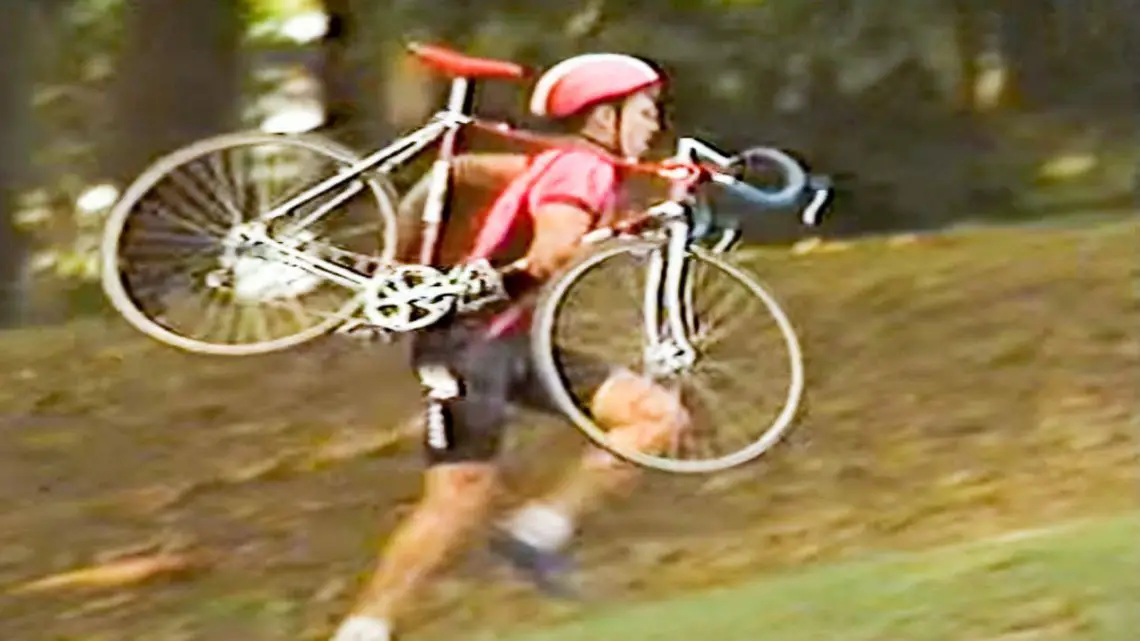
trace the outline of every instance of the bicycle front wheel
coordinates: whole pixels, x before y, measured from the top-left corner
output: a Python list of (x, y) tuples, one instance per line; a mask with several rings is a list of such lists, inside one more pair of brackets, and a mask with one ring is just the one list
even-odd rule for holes
[[(155, 162), (129, 187), (109, 215), (103, 234), (101, 273), (103, 289), (114, 308), (135, 328), (159, 341), (187, 351), (218, 355), (246, 355), (278, 351), (309, 341), (336, 328), (360, 307), (357, 292), (316, 275), (272, 252), (234, 246), (239, 227), (358, 161), (358, 155), (340, 145), (317, 135), (286, 136), (258, 133), (235, 133), (208, 138), (175, 151)], [(318, 197), (268, 224), (268, 235), (304, 253), (352, 269), (357, 263), (391, 259), (396, 243), (394, 189), (381, 176), (369, 176)]]
[[(697, 357), (691, 364), (665, 374), (650, 365), (651, 351), (669, 341), (667, 312), (646, 292), (659, 285), (665, 250), (664, 244), (638, 240), (621, 242), (586, 257), (555, 282), (539, 304), (532, 328), (532, 349), (537, 371), (556, 405), (590, 441), (618, 457), (638, 466), (673, 473), (713, 473), (751, 462), (772, 448), (793, 424), (805, 387), (802, 351), (794, 327), (773, 295), (746, 271), (698, 247), (690, 247), (686, 259), (683, 320)], [(570, 366), (583, 356), (651, 378), (678, 394), (692, 417), (691, 427), (664, 452), (643, 452), (618, 446), (608, 437), (608, 427), (595, 420), (590, 411), (590, 390)], [(575, 359), (560, 356), (574, 353)]]

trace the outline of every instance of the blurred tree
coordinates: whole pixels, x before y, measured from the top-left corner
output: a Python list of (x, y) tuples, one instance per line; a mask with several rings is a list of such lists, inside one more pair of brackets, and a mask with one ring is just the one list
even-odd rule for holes
[(326, 117), (326, 128), (350, 145), (364, 147), (373, 145), (388, 133), (383, 125), (384, 106), (381, 101), (383, 81), (382, 65), (375, 60), (385, 35), (379, 31), (383, 16), (377, 16), (379, 4), (368, 0), (323, 0), (324, 10), (328, 18), (328, 28), (320, 43), (321, 54), (317, 72), (322, 86)]
[(9, 0), (5, 6), (4, 19), (0, 21), (0, 327), (18, 323), (22, 317), (25, 263), (27, 253), (26, 240), (16, 227), (15, 218), (28, 175), (30, 151), (28, 134), (31, 128), (35, 21), (38, 2), (34, 0)]
[(982, 74), (981, 59), (985, 46), (985, 29), (984, 20), (986, 8), (982, 0), (952, 0), (955, 24), (954, 30), (960, 71), (956, 85), (957, 106), (964, 111), (973, 111), (978, 105), (978, 86)]
[[(575, 52), (611, 50), (652, 56), (671, 70), (671, 110), (677, 131), (732, 148), (765, 143), (795, 149), (822, 171), (849, 174), (848, 187), (823, 233), (862, 233), (876, 229), (936, 227), (963, 216), (1009, 215), (1013, 195), (1040, 189), (1024, 181), (1041, 155), (1091, 125), (1098, 130), (1136, 115), (1140, 57), (1140, 0), (997, 0), (850, 0), (812, 4), (796, 0), (577, 0), (548, 4), (517, 0), (38, 0), (35, 7), (66, 5), (37, 44), (38, 77), (28, 80), (26, 19), (31, 0), (6, 3), (0, 48), (7, 54), (0, 80), (0, 187), (0, 284), (8, 285), (23, 272), (25, 245), (36, 252), (26, 262), (46, 274), (67, 279), (93, 277), (102, 211), (78, 206), (99, 179), (130, 180), (153, 157), (206, 134), (265, 122), (296, 75), (305, 76), (305, 101), (327, 100), (330, 134), (363, 149), (422, 122), (440, 103), (447, 84), (405, 53), (401, 41), (417, 39), (441, 43), (476, 54), (516, 59), (540, 69)], [(526, 84), (479, 82), (479, 112), (530, 127), (542, 124), (524, 115)], [(791, 217), (756, 217), (754, 238), (783, 241), (802, 233), (799, 227), (775, 228)], [(1004, 88), (1020, 84), (1036, 113), (981, 109), (1009, 104)], [(36, 171), (22, 195), (13, 191), (30, 155)], [(465, 141), (474, 148), (513, 146), (474, 134)], [(28, 86), (35, 81), (33, 127), (25, 126)], [(395, 178), (400, 185), (426, 167), (426, 157)], [(330, 18), (322, 39), (311, 13), (324, 10)], [(1040, 127), (1035, 119), (1060, 117), (1067, 127)], [(22, 197), (24, 209), (14, 230), (11, 211)], [(1123, 134), (1112, 141), (1131, 154)], [(247, 98), (242, 121), (237, 118), (242, 95)], [(289, 20), (305, 13), (310, 20), (288, 25)]]
[(106, 173), (120, 181), (130, 180), (157, 156), (202, 137), (233, 129), (238, 123), (242, 78), (241, 48), (244, 26), (241, 0), (217, 0), (188, 2), (184, 0), (137, 0), (126, 18), (126, 41), (120, 58), (118, 78), (113, 97), (113, 121), (102, 164)]
[(1012, 89), (1018, 103), (1026, 107), (1041, 107), (1055, 101), (1060, 85), (1058, 81), (1059, 61), (1059, 22), (1055, 0), (1003, 0), (999, 4), (1002, 44), (1012, 76)]
[(320, 71), (328, 126), (336, 128), (346, 125), (358, 110), (361, 86), (355, 80), (349, 54), (352, 43), (359, 33), (359, 24), (350, 0), (324, 0), (325, 12), (328, 18), (328, 28), (322, 40), (322, 63)]

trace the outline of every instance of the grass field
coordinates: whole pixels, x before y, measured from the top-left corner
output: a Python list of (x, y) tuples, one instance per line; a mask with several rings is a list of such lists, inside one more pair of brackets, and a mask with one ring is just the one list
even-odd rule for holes
[[(1133, 641), (1139, 632), (1137, 366), (1140, 361), (1140, 229), (1130, 220), (1063, 229), (973, 230), (913, 239), (875, 239), (798, 256), (778, 249), (748, 249), (742, 256), (783, 300), (802, 337), (809, 375), (807, 403), (792, 435), (757, 464), (710, 478), (651, 477), (638, 493), (586, 522), (576, 552), (589, 603), (546, 602), (502, 572), (476, 547), (415, 609), (413, 639), (748, 641), (827, 639), (890, 641)], [(235, 359), (188, 356), (139, 336), (115, 318), (0, 334), (0, 641), (323, 641), (350, 601), (383, 536), (419, 493), (416, 443), (393, 438), (391, 427), (415, 408), (416, 389), (398, 347), (366, 348), (334, 338), (283, 354)], [(583, 442), (573, 430), (528, 417), (537, 429), (519, 429), (507, 453), (508, 503), (543, 487)], [(159, 551), (188, 561), (184, 571), (20, 594), (9, 590), (41, 577)], [(1043, 528), (1042, 536), (1000, 538)]]
[(620, 608), (577, 624), (509, 637), (508, 641), (592, 641), (600, 639), (759, 641), (795, 641), (843, 639), (847, 641), (1018, 641), (1133, 641), (1140, 628), (1140, 512), (981, 541), (920, 553), (895, 555), (789, 573), (730, 588), (634, 607)]

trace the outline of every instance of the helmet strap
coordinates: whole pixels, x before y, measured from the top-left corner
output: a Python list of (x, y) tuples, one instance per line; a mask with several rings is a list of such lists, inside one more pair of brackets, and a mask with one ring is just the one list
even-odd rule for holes
[(578, 136), (584, 140), (605, 150), (610, 153), (614, 153), (623, 158), (625, 157), (622, 140), (622, 131), (624, 104), (624, 100), (619, 104), (614, 104), (615, 112), (615, 116), (613, 128), (616, 139), (616, 144), (606, 143), (601, 141), (589, 134), (580, 132)]
[(578, 133), (578, 137), (591, 144), (591, 145), (599, 147), (608, 152), (615, 152), (614, 145), (602, 141), (586, 133)]

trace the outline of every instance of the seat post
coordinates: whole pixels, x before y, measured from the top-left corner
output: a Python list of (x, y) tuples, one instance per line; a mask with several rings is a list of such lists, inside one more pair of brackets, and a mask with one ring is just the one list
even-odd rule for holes
[(465, 115), (470, 115), (471, 106), (472, 88), (469, 79), (464, 77), (454, 77), (451, 82), (449, 95), (446, 109), (450, 112)]
[[(449, 201), (447, 197), (450, 185), (451, 166), (458, 144), (460, 128), (455, 128), (446, 132), (442, 138), (437, 159), (432, 167), (432, 177), (428, 197), (422, 217), (423, 229), (419, 260), (421, 264), (434, 265), (438, 256), (439, 244), (442, 228), (447, 218)], [(446, 108), (447, 112), (466, 116), (470, 114), (473, 90), (469, 79), (457, 76), (452, 79)]]

